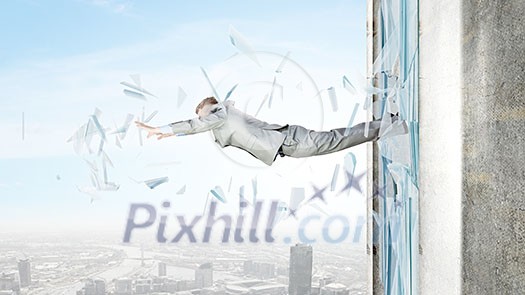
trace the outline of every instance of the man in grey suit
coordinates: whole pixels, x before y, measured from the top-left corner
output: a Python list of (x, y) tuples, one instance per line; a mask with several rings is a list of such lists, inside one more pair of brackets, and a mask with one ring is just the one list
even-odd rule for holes
[[(365, 122), (349, 128), (340, 128), (327, 131), (313, 131), (298, 125), (280, 125), (266, 123), (235, 108), (232, 101), (220, 103), (213, 97), (209, 97), (200, 102), (195, 111), (199, 117), (188, 120), (174, 122), (164, 126), (156, 127), (149, 126), (141, 122), (135, 121), (138, 127), (148, 132), (148, 138), (155, 135), (159, 139), (175, 135), (183, 135), (199, 133), (211, 130), (214, 134), (215, 140), (221, 147), (232, 146), (245, 150), (253, 156), (268, 165), (272, 164), (278, 155), (299, 158), (326, 154), (339, 151), (362, 143), (379, 139), (381, 120), (369, 121), (369, 128), (368, 137), (365, 137)], [(391, 118), (393, 127), (388, 136), (408, 133), (406, 122), (398, 120), (397, 115)]]

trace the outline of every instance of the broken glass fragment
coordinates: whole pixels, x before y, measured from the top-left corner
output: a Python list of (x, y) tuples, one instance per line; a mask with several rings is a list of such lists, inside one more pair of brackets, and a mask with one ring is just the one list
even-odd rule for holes
[(350, 93), (354, 95), (357, 94), (357, 90), (356, 89), (346, 76), (343, 76), (343, 88), (350, 92)]
[(333, 174), (331, 184), (331, 191), (334, 191), (336, 186), (336, 183), (339, 172), (340, 165), (338, 164), (336, 164)]
[(219, 95), (210, 79), (208, 75), (204, 69), (205, 68), (201, 67), (200, 68), (206, 79), (216, 99), (220, 102), (221, 100)]
[(143, 94), (129, 90), (125, 89), (124, 88), (123, 93), (126, 95), (130, 97), (137, 98), (142, 100), (146, 100), (146, 98)]
[(177, 107), (180, 108), (180, 107), (183, 103), (187, 96), (186, 92), (180, 87), (178, 87), (178, 92), (177, 103)]
[(335, 89), (334, 87), (330, 87), (327, 89), (328, 93), (332, 108), (333, 111), (336, 112), (338, 108), (337, 98), (336, 94)]
[(230, 40), (231, 42), (235, 47), (249, 58), (255, 62), (260, 68), (262, 66), (261, 65), (258, 60), (256, 54), (251, 45), (244, 36), (241, 35), (234, 27), (230, 25), (229, 30)]
[(216, 186), (214, 189), (210, 190), (210, 191), (214, 197), (223, 203), (226, 203), (225, 195), (221, 187), (220, 186)]
[(229, 98), (238, 85), (239, 84), (235, 84), (231, 89), (226, 95), (226, 96), (224, 100), (225, 101)]
[(179, 195), (184, 194), (186, 189), (186, 185), (183, 185), (177, 192), (176, 194)]
[(356, 115), (359, 108), (359, 103), (356, 103), (352, 112), (352, 114), (347, 125), (347, 128), (345, 129), (344, 136), (348, 136), (352, 127), (353, 123), (354, 120)]
[(289, 58), (289, 56), (291, 52), (289, 50), (286, 55), (285, 55), (275, 71), (277, 73), (281, 73), (284, 66), (288, 60)]
[(148, 180), (145, 180), (144, 183), (151, 189), (153, 189), (160, 185), (169, 181), (169, 178), (167, 177), (159, 177), (161, 178), (156, 178)]

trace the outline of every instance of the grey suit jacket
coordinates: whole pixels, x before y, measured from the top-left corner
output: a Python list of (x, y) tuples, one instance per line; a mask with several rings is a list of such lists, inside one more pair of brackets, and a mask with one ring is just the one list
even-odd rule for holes
[(168, 124), (174, 134), (193, 134), (210, 130), (214, 133), (215, 140), (221, 147), (234, 146), (243, 149), (266, 164), (271, 165), (274, 161), (279, 149), (285, 140), (285, 135), (278, 130), (287, 127), (288, 125), (269, 124), (245, 113), (235, 108), (233, 101), (228, 101), (213, 106), (209, 115), (201, 118), (197, 117), (189, 120), (175, 122)]

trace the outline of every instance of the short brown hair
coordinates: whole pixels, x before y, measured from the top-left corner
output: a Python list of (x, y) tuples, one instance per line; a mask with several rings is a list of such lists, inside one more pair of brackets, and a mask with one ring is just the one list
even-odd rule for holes
[(206, 105), (211, 104), (218, 104), (218, 101), (214, 98), (216, 97), (211, 96), (204, 99), (198, 104), (195, 110), (195, 114), (196, 112), (198, 115), (198, 111)]

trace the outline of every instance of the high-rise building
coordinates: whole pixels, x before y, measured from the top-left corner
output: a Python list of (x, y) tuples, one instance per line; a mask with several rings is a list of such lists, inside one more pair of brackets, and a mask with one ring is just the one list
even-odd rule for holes
[(198, 269), (195, 272), (195, 282), (196, 288), (204, 288), (213, 286), (213, 272), (212, 263), (207, 263), (200, 265)]
[(30, 285), (31, 283), (31, 267), (29, 259), (22, 259), (18, 261), (18, 267), (20, 282), (20, 286), (22, 287), (26, 287)]
[(297, 244), (290, 248), (290, 257), (289, 280), (289, 295), (311, 295), (312, 266), (313, 254), (311, 246), (302, 244)]
[(167, 267), (166, 263), (162, 262), (159, 262), (158, 265), (158, 276), (161, 277), (166, 276), (167, 274)]

